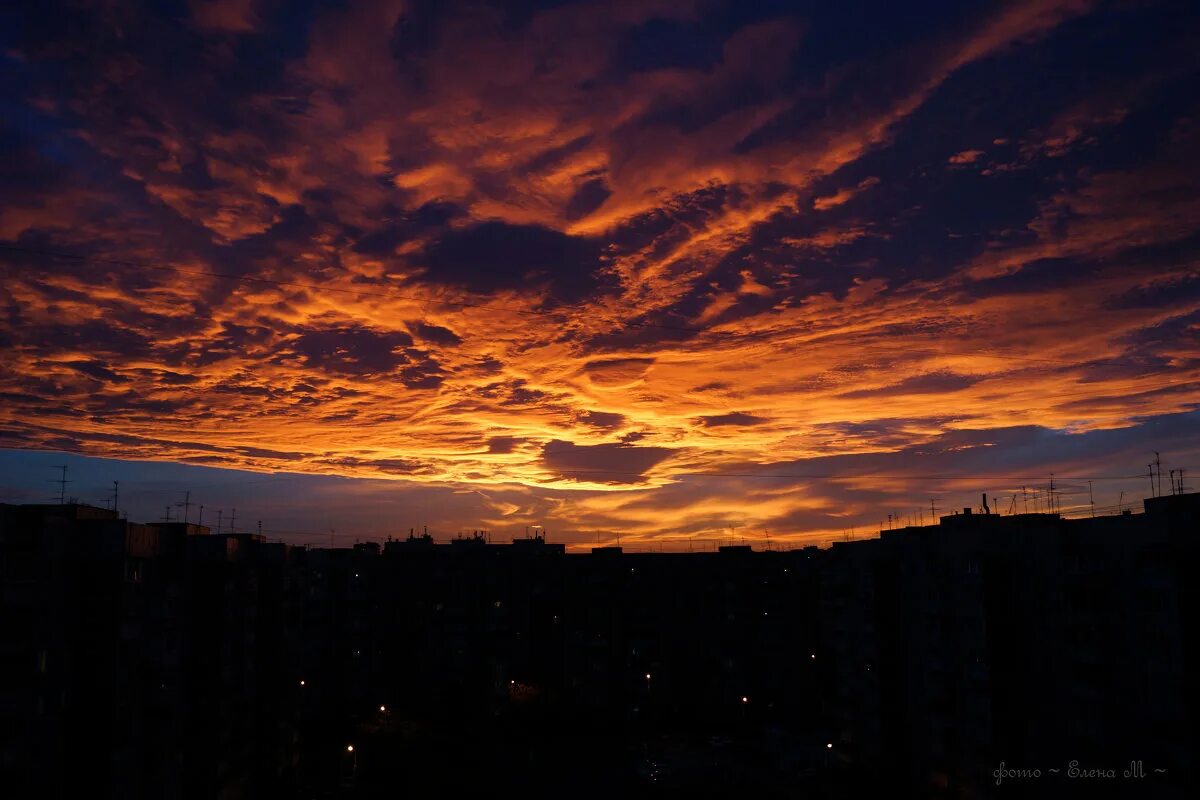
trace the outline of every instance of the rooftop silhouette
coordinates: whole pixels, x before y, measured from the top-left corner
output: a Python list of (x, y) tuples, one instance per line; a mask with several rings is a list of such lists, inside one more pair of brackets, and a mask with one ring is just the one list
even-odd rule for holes
[(991, 796), (997, 769), (1039, 770), (1039, 778), (1009, 776), (1023, 796), (1061, 796), (1074, 788), (1060, 772), (1074, 762), (1098, 769), (1144, 766), (1138, 797), (1186, 797), (1195, 787), (1197, 697), (1189, 677), (1197, 652), (1195, 574), (1200, 494), (1147, 498), (1144, 512), (1070, 520), (1053, 513), (1001, 515), (965, 509), (932, 525), (887, 529), (877, 538), (781, 552), (734, 546), (696, 553), (630, 553), (613, 546), (576, 554), (537, 535), (497, 545), (481, 532), (440, 544), (422, 534), (342, 548), (297, 547), (181, 522), (139, 524), (82, 504), (0, 505), (0, 552), (9, 628), (3, 642), (10, 670), (0, 690), (6, 782), (21, 796), (202, 797), (381, 796), (509, 791), (596, 796), (658, 794), (789, 796), (801, 793)]

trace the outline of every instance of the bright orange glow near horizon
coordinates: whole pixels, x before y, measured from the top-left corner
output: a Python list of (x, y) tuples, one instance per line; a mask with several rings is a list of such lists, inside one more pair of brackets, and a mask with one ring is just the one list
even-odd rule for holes
[[(1185, 464), (1200, 451), (1200, 272), (1196, 266), (1198, 121), (1183, 37), (1121, 72), (1107, 64), (1114, 38), (1136, 37), (1138, 12), (1120, 25), (1087, 2), (1067, 0), (959, 12), (884, 42), (836, 19), (771, 14), (713, 23), (706, 3), (574, 3), (512, 16), (478, 6), (445, 15), (409, 4), (371, 2), (318, 10), (302, 26), (255, 2), (197, 2), (189, 18), (147, 21), (134, 9), (99, 11), (82, 26), (101, 47), (33, 34), (9, 48), (6, 72), (25, 86), (3, 131), (15, 160), (0, 218), (5, 303), (0, 446), (259, 471), (391, 480), (411, 498), (425, 488), (471, 498), (438, 511), (443, 526), (506, 528), (545, 522), (589, 544), (596, 532), (621, 530), (634, 541), (722, 535), (737, 526), (795, 541), (826, 541), (902, 507), (925, 506), (932, 474), (938, 493), (1004, 493), (1054, 472), (1070, 477), (1140, 472), (1155, 441)], [(157, 36), (195, 57), (162, 63), (140, 46)], [(1063, 69), (1053, 90), (1042, 73)], [(825, 37), (847, 37), (843, 53)]]

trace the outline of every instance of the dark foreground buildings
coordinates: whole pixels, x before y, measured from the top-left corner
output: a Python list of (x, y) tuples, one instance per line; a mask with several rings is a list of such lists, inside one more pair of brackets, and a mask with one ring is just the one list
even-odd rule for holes
[(158, 798), (539, 796), (838, 797), (1197, 797), (1197, 546), (1200, 494), (1147, 499), (1144, 514), (1068, 521), (1053, 515), (951, 514), (935, 526), (888, 531), (877, 539), (779, 553), (729, 547), (715, 553), (635, 554), (612, 548), (576, 555), (536, 538), (496, 546), (478, 535), (441, 545), (422, 537), (343, 549), (305, 549), (179, 523), (140, 525), (86, 505), (0, 506), (0, 793), (6, 797)]

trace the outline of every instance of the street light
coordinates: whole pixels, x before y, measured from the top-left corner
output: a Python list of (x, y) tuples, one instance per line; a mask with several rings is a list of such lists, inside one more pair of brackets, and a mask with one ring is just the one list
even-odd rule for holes
[(354, 747), (352, 744), (348, 744), (346, 750), (347, 748), (347, 752), (353, 753), (354, 751)]
[(386, 712), (386, 706), (384, 705), (380, 705), (379, 710), (381, 712)]

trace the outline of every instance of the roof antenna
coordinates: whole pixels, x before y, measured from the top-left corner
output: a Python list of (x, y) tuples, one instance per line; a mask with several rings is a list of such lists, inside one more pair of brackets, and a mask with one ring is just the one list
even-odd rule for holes
[(1089, 479), (1088, 483), (1089, 489), (1089, 503), (1091, 510), (1091, 515), (1094, 519), (1095, 515), (1095, 508), (1093, 492), (1093, 481)]
[(188, 522), (190, 505), (190, 490), (184, 492), (184, 498), (183, 502), (175, 504), (179, 507), (183, 508), (184, 512), (183, 517), (183, 521), (185, 524)]
[(1151, 495), (1156, 497), (1155, 490), (1154, 478), (1153, 469), (1153, 464), (1148, 464), (1148, 471), (1151, 491)]
[(1157, 487), (1157, 496), (1161, 496), (1161, 460), (1158, 451), (1154, 451), (1156, 456), (1155, 461), (1157, 469), (1158, 480)]
[(65, 504), (66, 500), (65, 493), (65, 485), (73, 481), (67, 481), (68, 465), (58, 465), (51, 468), (62, 470), (62, 474), (61, 478), (52, 480), (50, 482), (59, 484), (60, 488), (60, 496), (59, 500), (60, 504)]

